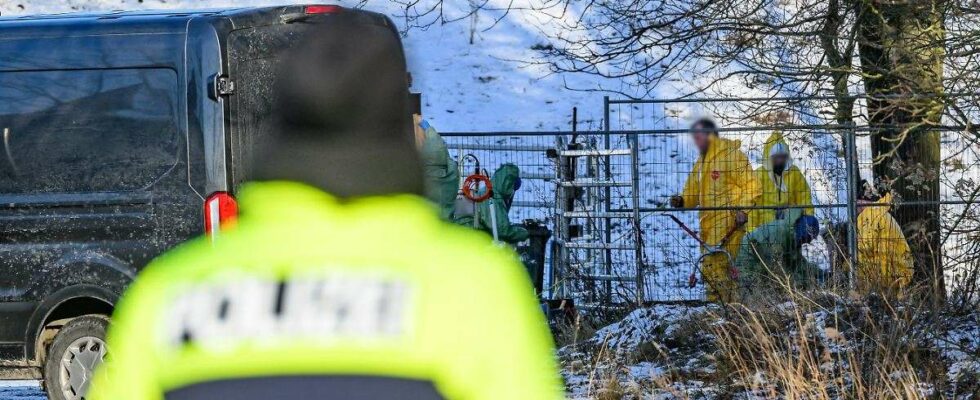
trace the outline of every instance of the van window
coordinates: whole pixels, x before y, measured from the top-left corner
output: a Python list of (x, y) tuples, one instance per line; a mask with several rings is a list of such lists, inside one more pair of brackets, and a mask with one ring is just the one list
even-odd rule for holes
[(0, 193), (52, 193), (126, 191), (146, 188), (174, 167), (179, 159), (177, 75), (172, 69), (140, 69), (78, 70), (0, 72), (0, 128), (3, 142), (0, 146)]

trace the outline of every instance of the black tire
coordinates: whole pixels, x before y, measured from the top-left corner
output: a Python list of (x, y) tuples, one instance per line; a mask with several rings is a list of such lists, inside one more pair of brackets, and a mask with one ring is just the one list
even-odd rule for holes
[[(62, 366), (62, 361), (70, 346), (74, 346), (79, 342), (90, 342), (90, 345), (84, 345), (88, 351), (105, 351), (104, 346), (108, 322), (107, 318), (102, 316), (90, 315), (75, 318), (66, 323), (57, 333), (49, 346), (43, 368), (44, 376), (43, 383), (49, 400), (71, 400), (84, 399), (84, 393), (79, 393), (72, 397), (67, 396), (62, 388), (62, 375), (66, 374)], [(79, 387), (87, 390), (91, 377), (87, 373), (82, 375), (81, 379), (84, 383)]]

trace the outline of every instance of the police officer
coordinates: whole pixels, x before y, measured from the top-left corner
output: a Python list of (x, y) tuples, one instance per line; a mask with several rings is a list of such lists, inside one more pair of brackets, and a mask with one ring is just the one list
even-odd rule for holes
[(311, 37), (288, 55), (277, 83), (276, 122), (270, 149), (255, 172), (257, 180), (239, 191), (241, 214), (236, 227), (211, 241), (198, 239), (155, 260), (134, 283), (117, 308), (107, 342), (111, 357), (97, 375), (90, 398), (100, 400), (273, 399), (558, 399), (562, 395), (551, 339), (523, 268), (512, 252), (492, 245), (485, 235), (443, 223), (423, 197), (422, 168), (413, 142), (404, 61), (398, 39), (384, 26), (357, 22), (340, 14), (332, 24), (316, 28)]

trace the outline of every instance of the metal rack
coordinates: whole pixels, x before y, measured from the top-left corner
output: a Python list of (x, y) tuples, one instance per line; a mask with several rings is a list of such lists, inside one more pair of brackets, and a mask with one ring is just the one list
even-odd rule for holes
[[(555, 219), (555, 282), (558, 296), (577, 299), (579, 308), (625, 302), (640, 302), (644, 299), (642, 242), (639, 235), (638, 177), (635, 166), (637, 155), (631, 140), (629, 148), (609, 148), (607, 134), (601, 146), (596, 135), (579, 142), (574, 135), (570, 143), (559, 135), (555, 150), (550, 154), (557, 162), (558, 178), (556, 182)], [(628, 191), (630, 210), (612, 209), (612, 196), (624, 197), (623, 190)], [(625, 158), (629, 173), (621, 173), (610, 167), (615, 160)], [(634, 262), (633, 270), (627, 270), (624, 264), (613, 260), (624, 258), (622, 254), (630, 254)], [(615, 221), (629, 221), (630, 231), (625, 233), (621, 229), (624, 225)]]

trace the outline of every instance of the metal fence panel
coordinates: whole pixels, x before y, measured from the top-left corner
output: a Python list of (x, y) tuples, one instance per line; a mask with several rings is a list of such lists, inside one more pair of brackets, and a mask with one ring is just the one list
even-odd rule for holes
[[(697, 117), (710, 117), (720, 123), (720, 137), (735, 141), (755, 171), (767, 163), (763, 156), (765, 142), (774, 131), (781, 132), (792, 156), (792, 164), (808, 182), (814, 215), (821, 224), (821, 237), (801, 247), (807, 261), (821, 272), (822, 285), (845, 284), (857, 280), (847, 275), (863, 268), (846, 268), (851, 260), (871, 259), (872, 255), (893, 250), (887, 245), (907, 241), (905, 237), (859, 236), (856, 220), (873, 215), (863, 211), (886, 206), (857, 202), (860, 178), (872, 180), (875, 161), (871, 151), (870, 134), (875, 130), (859, 117), (853, 125), (825, 123), (826, 98), (752, 99), (605, 100), (605, 130), (585, 132), (477, 132), (444, 134), (453, 155), (475, 154), (490, 173), (505, 162), (519, 165), (526, 183), (515, 199), (511, 220), (535, 219), (566, 233), (574, 225), (582, 237), (598, 237), (610, 244), (605, 246), (567, 245), (550, 263), (565, 268), (551, 271), (550, 296), (570, 296), (598, 306), (637, 301), (676, 301), (705, 299), (705, 285), (689, 286), (691, 273), (698, 269), (703, 247), (673, 220), (672, 216), (693, 230), (704, 231), (699, 216), (705, 212), (735, 210), (784, 212), (792, 207), (747, 206), (742, 204), (676, 209), (669, 207), (670, 196), (681, 193), (699, 156), (687, 129)], [(937, 127), (941, 140), (940, 199), (899, 198), (875, 224), (890, 223), (890, 217), (917, 210), (915, 204), (932, 204), (940, 209), (942, 262), (950, 282), (977, 280), (977, 231), (980, 227), (980, 215), (974, 205), (980, 191), (978, 168), (980, 146), (971, 127)], [(857, 110), (864, 110), (863, 100), (857, 101)], [(560, 209), (578, 210), (561, 215)], [(563, 150), (569, 158), (555, 156)]]

